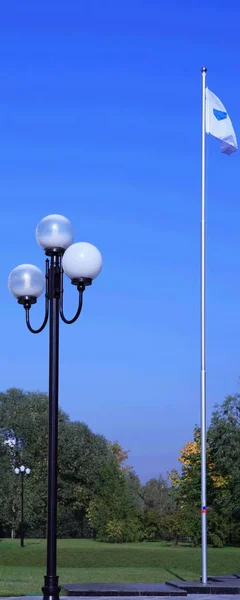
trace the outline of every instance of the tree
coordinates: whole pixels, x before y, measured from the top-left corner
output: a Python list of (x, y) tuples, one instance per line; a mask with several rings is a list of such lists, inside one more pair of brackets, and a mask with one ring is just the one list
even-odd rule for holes
[[(24, 463), (31, 468), (31, 475), (26, 483), (27, 485), (27, 492), (25, 495), (25, 519), (30, 530), (33, 529), (37, 535), (45, 535), (46, 523), (47, 489), (47, 452), (48, 442), (47, 438), (48, 422), (48, 400), (46, 394), (34, 393), (25, 393), (21, 390), (14, 389), (10, 389), (0, 395), (0, 427), (1, 437), (4, 442), (14, 441), (13, 445), (8, 447), (11, 453), (12, 479), (15, 483), (15, 489), (17, 489), (18, 500), (17, 504), (19, 508), (19, 494), (20, 492), (19, 483), (14, 474), (14, 467)], [(12, 503), (17, 501), (15, 497), (12, 497)], [(19, 509), (16, 514), (19, 518)]]
[[(183, 511), (185, 523), (184, 527), (188, 537), (194, 544), (199, 543), (201, 538), (200, 531), (200, 508), (201, 486), (201, 460), (200, 429), (195, 426), (194, 433), (194, 438), (192, 442), (187, 442), (180, 453), (181, 473), (179, 474), (175, 469), (170, 473), (169, 477), (172, 483), (176, 505), (178, 509)], [(226, 493), (227, 479), (223, 475), (215, 461), (214, 457), (212, 441), (212, 432), (210, 427), (207, 437), (207, 488), (208, 510), (208, 541), (214, 545), (220, 546), (226, 541), (227, 531), (225, 526), (226, 520), (223, 515), (223, 506)]]
[[(122, 531), (121, 538), (132, 540), (139, 537), (138, 530), (141, 526), (140, 512), (142, 504), (140, 483), (136, 475), (124, 464), (128, 454), (117, 443), (111, 444), (102, 436), (95, 435), (86, 424), (70, 421), (69, 417), (60, 408), (59, 413), (58, 510), (58, 535), (66, 537), (79, 537), (97, 535), (100, 539), (113, 537), (113, 532)], [(14, 473), (14, 468), (22, 463), (31, 468), (31, 475), (25, 481), (26, 490), (25, 499), (25, 531), (27, 536), (42, 537), (46, 536), (47, 492), (48, 428), (48, 398), (46, 394), (34, 392), (25, 392), (14, 388), (0, 394), (0, 467), (0, 508), (2, 507), (0, 526), (3, 533), (18, 529), (20, 518), (19, 510), (20, 506), (19, 496), (20, 490), (19, 480)]]
[(143, 497), (145, 505), (148, 509), (155, 512), (160, 517), (165, 514), (169, 511), (173, 504), (172, 491), (168, 483), (160, 474), (159, 477), (150, 479), (143, 487)]
[(211, 423), (209, 430), (209, 443), (211, 455), (218, 478), (219, 491), (221, 492), (215, 500), (215, 507), (225, 515), (225, 520), (229, 519), (230, 528), (234, 533), (235, 542), (240, 542), (240, 533), (238, 525), (240, 518), (240, 463), (239, 458), (240, 436), (240, 394), (226, 397), (222, 405), (216, 407), (213, 413)]
[[(48, 399), (47, 394), (27, 392), (15, 389), (11, 389), (0, 395), (0, 430), (2, 442), (15, 441), (12, 445), (6, 444), (9, 456), (8, 464), (11, 463), (10, 476), (12, 483), (12, 492), (8, 494), (11, 500), (7, 505), (8, 515), (5, 515), (5, 523), (12, 522), (14, 511), (19, 522), (19, 483), (14, 474), (14, 467), (21, 463), (26, 464), (31, 468), (31, 476), (26, 478), (25, 509), (26, 534), (45, 537), (46, 531), (47, 497), (48, 426)], [(104, 456), (109, 453), (106, 439), (93, 435), (87, 426), (79, 423), (70, 423), (69, 417), (60, 408), (59, 413), (59, 474), (58, 497), (58, 535), (81, 535), (84, 527), (83, 523), (85, 510), (82, 505), (87, 506), (97, 484), (97, 478), (99, 466), (104, 460)], [(6, 480), (1, 478), (0, 485), (2, 498), (3, 484)]]
[(179, 508), (181, 509), (170, 510), (161, 520), (161, 533), (164, 538), (173, 541), (174, 545), (177, 545), (180, 540), (185, 540), (188, 534), (187, 527), (187, 512), (185, 508)]
[[(176, 501), (182, 503), (186, 502), (192, 505), (199, 505), (200, 501), (201, 485), (201, 454), (200, 431), (199, 427), (195, 427), (194, 432), (194, 438), (192, 442), (187, 442), (181, 451), (178, 459), (181, 464), (181, 475), (176, 470), (172, 470), (169, 475), (174, 491)], [(207, 490), (208, 504), (212, 505), (218, 495), (218, 497), (223, 493), (226, 485), (226, 481), (219, 471), (213, 456), (211, 445), (211, 429), (209, 429), (207, 436), (207, 450), (206, 454), (207, 462)]]
[(8, 535), (13, 535), (17, 522), (17, 491), (12, 471), (11, 454), (9, 446), (4, 443), (3, 439), (0, 439), (0, 515), (0, 536)]
[(59, 438), (59, 464), (58, 497), (59, 508), (58, 513), (58, 522), (61, 535), (69, 535), (72, 537), (83, 537), (87, 532), (89, 535), (89, 524), (86, 518), (86, 511), (90, 502), (94, 498), (98, 491), (101, 484), (101, 470), (110, 454), (107, 442), (104, 437), (93, 434), (86, 424), (78, 422), (65, 422), (61, 428)]
[(108, 446), (109, 448), (116, 458), (119, 465), (122, 471), (126, 473), (130, 471), (133, 468), (130, 466), (125, 464), (128, 458), (129, 452), (130, 451), (125, 451), (117, 441), (113, 442), (108, 442)]
[(141, 510), (136, 499), (136, 480), (133, 493), (132, 481), (127, 472), (127, 474), (122, 471), (115, 455), (112, 453), (104, 464), (100, 472), (101, 484), (95, 497), (90, 503), (87, 513), (89, 521), (95, 532), (97, 538), (102, 541), (120, 542), (133, 541), (138, 541), (142, 536)]

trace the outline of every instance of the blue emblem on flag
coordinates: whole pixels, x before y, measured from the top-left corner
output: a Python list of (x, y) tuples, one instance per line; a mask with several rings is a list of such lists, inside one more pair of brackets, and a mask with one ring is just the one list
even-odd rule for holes
[(213, 109), (213, 113), (217, 120), (219, 121), (223, 120), (227, 118), (227, 112), (222, 111), (215, 109)]

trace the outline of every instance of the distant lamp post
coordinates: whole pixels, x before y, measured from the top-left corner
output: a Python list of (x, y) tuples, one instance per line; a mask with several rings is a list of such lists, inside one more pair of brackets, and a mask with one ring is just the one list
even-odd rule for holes
[(24, 547), (24, 475), (26, 474), (27, 476), (30, 475), (30, 468), (26, 467), (22, 465), (20, 468), (15, 468), (15, 474), (18, 475), (20, 474), (21, 478), (21, 532), (20, 541), (21, 547)]
[[(63, 216), (54, 214), (46, 217), (40, 222), (36, 230), (36, 238), (38, 243), (43, 249), (47, 257), (46, 261), (45, 280), (42, 272), (35, 266), (28, 264), (18, 266), (9, 275), (8, 284), (10, 291), (17, 300), (25, 308), (26, 323), (29, 330), (36, 334), (41, 332), (49, 321), (49, 419), (48, 452), (48, 515), (47, 538), (47, 572), (43, 589), (44, 600), (58, 600), (60, 591), (56, 569), (57, 527), (57, 465), (58, 443), (58, 399), (59, 377), (59, 316), (65, 324), (72, 324), (77, 320), (81, 312), (84, 291), (100, 273), (102, 266), (102, 258), (98, 249), (91, 244), (85, 242), (73, 243), (73, 230), (70, 221)], [(78, 289), (78, 307), (73, 319), (66, 319), (63, 307), (63, 278), (64, 272), (70, 278), (72, 283)], [(45, 314), (43, 322), (39, 329), (34, 329), (30, 323), (30, 309), (45, 289)]]

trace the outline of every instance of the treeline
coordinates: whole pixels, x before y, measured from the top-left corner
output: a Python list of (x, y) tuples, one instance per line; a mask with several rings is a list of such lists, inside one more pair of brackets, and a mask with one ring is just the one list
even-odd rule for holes
[[(145, 513), (147, 504), (156, 502), (150, 498), (156, 496), (159, 514), (171, 505), (171, 495), (169, 485), (162, 480), (150, 482), (142, 488), (139, 479), (132, 469), (126, 466), (128, 453), (123, 451), (118, 443), (110, 443), (102, 436), (94, 434), (84, 423), (70, 421), (69, 416), (60, 409), (59, 414), (59, 461), (58, 484), (58, 537), (73, 537), (96, 538), (100, 540), (114, 542), (135, 541), (154, 536), (155, 530)], [(26, 537), (46, 537), (47, 491), (48, 408), (48, 396), (42, 393), (24, 392), (18, 389), (10, 389), (0, 395), (0, 536), (18, 536), (20, 527), (20, 477), (14, 474), (14, 469), (22, 464), (31, 469), (31, 476), (24, 476), (25, 496), (24, 518)]]
[[(227, 543), (240, 545), (240, 456), (239, 452), (240, 446), (240, 394), (225, 398), (222, 405), (217, 406), (213, 412), (211, 421), (207, 434), (207, 504), (208, 526), (208, 542), (217, 547)], [(166, 518), (172, 520), (172, 532), (175, 528), (175, 539), (188, 538), (196, 545), (200, 543), (201, 538), (200, 513), (201, 461), (200, 429), (195, 427), (192, 442), (187, 442), (180, 454), (179, 460), (181, 464), (181, 473), (174, 469), (170, 474), (169, 478), (172, 484), (172, 488), (175, 505), (175, 511)]]
[[(196, 545), (200, 543), (200, 431), (195, 427), (193, 442), (188, 442), (180, 453), (181, 472), (174, 470), (169, 474), (169, 480), (151, 478), (143, 487), (135, 472), (126, 463), (128, 455), (117, 442), (111, 443), (102, 436), (94, 434), (84, 423), (70, 421), (69, 416), (60, 409), (59, 418), (58, 526), (58, 537), (91, 538), (111, 542), (124, 542), (165, 539), (176, 543), (182, 539)], [(31, 476), (24, 476), (25, 494), (25, 534), (29, 537), (46, 537), (47, 490), (48, 406), (47, 394), (11, 389), (0, 395), (0, 537), (18, 537), (20, 526), (20, 479), (13, 471), (22, 464), (31, 469)], [(227, 542), (240, 543), (240, 462), (239, 457), (240, 425), (240, 396), (229, 397), (214, 411), (208, 433), (207, 459), (208, 465), (208, 527), (209, 543), (219, 546)]]

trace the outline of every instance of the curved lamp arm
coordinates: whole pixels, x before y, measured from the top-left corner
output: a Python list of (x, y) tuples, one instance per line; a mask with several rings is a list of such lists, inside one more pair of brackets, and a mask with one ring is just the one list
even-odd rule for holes
[(68, 320), (65, 316), (64, 314), (63, 303), (63, 270), (61, 266), (60, 279), (60, 314), (62, 321), (66, 324), (72, 324), (77, 320), (80, 315), (82, 309), (83, 299), (83, 289), (78, 289), (79, 293), (79, 299), (78, 308), (75, 315), (72, 319)]
[(24, 306), (26, 315), (26, 324), (30, 332), (34, 334), (37, 334), (43, 331), (48, 321), (49, 311), (49, 261), (47, 258), (46, 262), (46, 266), (45, 277), (46, 281), (45, 302), (45, 315), (44, 320), (40, 328), (36, 329), (32, 328), (31, 324), (30, 323), (30, 311), (31, 305), (27, 304), (28, 305)]

